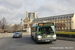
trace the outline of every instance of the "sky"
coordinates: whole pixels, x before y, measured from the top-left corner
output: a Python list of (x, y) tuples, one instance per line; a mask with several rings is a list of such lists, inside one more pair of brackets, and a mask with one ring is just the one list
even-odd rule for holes
[(38, 18), (42, 17), (40, 18), (51, 16), (61, 15), (66, 14), (75, 13), (75, 0), (0, 0), (0, 20), (4, 17), (5, 17), (8, 24), (17, 24), (21, 22), (21, 18), (24, 20), (26, 16), (26, 11), (31, 12), (32, 12), (36, 11)]

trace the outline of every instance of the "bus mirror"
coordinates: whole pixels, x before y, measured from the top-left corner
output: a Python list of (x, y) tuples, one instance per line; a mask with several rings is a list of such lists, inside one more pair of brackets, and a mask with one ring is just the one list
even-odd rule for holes
[(56, 29), (56, 26), (55, 27)]

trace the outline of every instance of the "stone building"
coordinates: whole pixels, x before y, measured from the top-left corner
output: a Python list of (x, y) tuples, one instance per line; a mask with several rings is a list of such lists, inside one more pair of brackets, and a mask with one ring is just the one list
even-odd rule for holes
[(33, 20), (37, 18), (36, 11), (34, 12), (28, 12), (27, 10), (26, 15), (26, 17), (23, 21), (23, 30), (26, 30), (30, 28), (33, 23)]
[(37, 23), (45, 21), (48, 22), (55, 22), (56, 26), (56, 30), (75, 30), (75, 14), (67, 14), (63, 15), (53, 16), (48, 17), (38, 18), (33, 20), (33, 23)]
[(23, 24), (24, 28), (23, 26), (24, 30), (26, 28), (30, 28), (33, 23), (48, 22), (54, 22), (56, 25), (56, 30), (75, 30), (75, 14), (74, 13), (70, 14), (67, 14), (55, 16), (44, 17), (42, 18), (37, 18), (36, 12), (33, 13), (29, 12), (30, 13), (26, 12), (26, 18), (24, 20), (24, 26)]

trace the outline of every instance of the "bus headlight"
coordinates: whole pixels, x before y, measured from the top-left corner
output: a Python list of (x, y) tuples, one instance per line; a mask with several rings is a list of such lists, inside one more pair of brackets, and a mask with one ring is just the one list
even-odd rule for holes
[(54, 34), (53, 37), (53, 39), (56, 39), (56, 34)]
[(43, 37), (40, 35), (38, 35), (38, 38), (41, 39)]

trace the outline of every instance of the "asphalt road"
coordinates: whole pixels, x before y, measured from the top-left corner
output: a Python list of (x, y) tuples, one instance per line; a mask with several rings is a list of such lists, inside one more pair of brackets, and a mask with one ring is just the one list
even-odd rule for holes
[(61, 40), (57, 40), (57, 41), (50, 44), (51, 43), (47, 43), (37, 44), (29, 37), (31, 36), (25, 36), (22, 38), (8, 38), (0, 39), (0, 50), (75, 50), (75, 42), (73, 41), (69, 41)]

